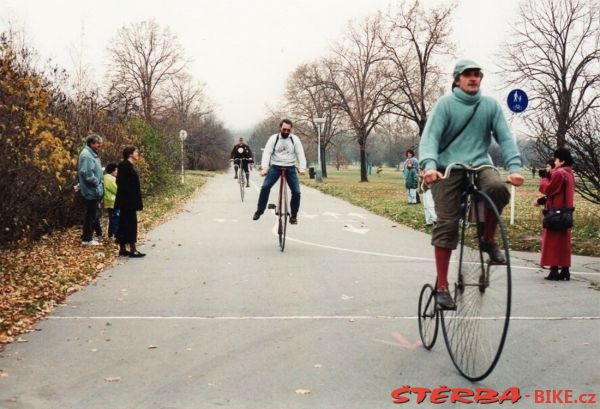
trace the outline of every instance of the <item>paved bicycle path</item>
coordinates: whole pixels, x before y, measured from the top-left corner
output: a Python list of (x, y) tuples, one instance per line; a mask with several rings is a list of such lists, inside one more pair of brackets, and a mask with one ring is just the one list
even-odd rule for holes
[[(298, 226), (289, 226), (286, 252), (280, 253), (273, 230), (275, 218), (269, 211), (258, 221), (251, 221), (260, 182), (255, 173), (243, 204), (231, 174), (214, 177), (180, 215), (153, 230), (142, 248), (149, 254), (145, 259), (121, 261), (101, 274), (93, 284), (73, 295), (32, 333), (22, 336), (27, 342), (10, 344), (0, 358), (0, 408), (207, 408), (219, 406), (238, 408), (394, 408), (390, 392), (404, 385), (428, 387), (486, 387), (501, 391), (514, 385), (524, 394), (533, 394), (535, 389), (572, 389), (574, 394), (600, 392), (600, 292), (591, 289), (587, 279), (600, 277), (600, 259), (575, 257), (571, 283), (545, 282), (532, 254), (513, 253), (513, 315), (504, 352), (494, 372), (481, 383), (473, 384), (460, 377), (451, 362), (441, 336), (431, 353), (420, 347), (416, 317), (418, 295), (422, 285), (435, 279), (429, 235), (417, 232), (306, 187), (302, 186), (302, 207)], [(524, 398), (513, 407), (533, 408), (532, 398)], [(445, 407), (425, 402), (417, 407)], [(406, 407), (415, 407), (415, 395)]]

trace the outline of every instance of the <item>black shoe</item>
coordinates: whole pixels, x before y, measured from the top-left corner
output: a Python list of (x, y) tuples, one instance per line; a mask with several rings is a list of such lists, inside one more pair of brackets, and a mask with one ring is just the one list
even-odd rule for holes
[(238, 176), (236, 175), (235, 174), (234, 179), (238, 179)]
[(249, 183), (247, 183), (246, 186), (248, 189), (250, 187)]
[(147, 255), (144, 253), (142, 253), (136, 250), (137, 251), (130, 252), (129, 257), (132, 258), (139, 258), (144, 257)]
[(443, 288), (445, 289), (440, 289), (436, 291), (435, 298), (436, 303), (438, 308), (442, 310), (456, 310), (456, 305), (449, 293), (447, 288)]
[(544, 278), (546, 280), (557, 281), (561, 279), (559, 274), (558, 271), (558, 267), (551, 267), (549, 275)]
[(290, 224), (292, 224), (296, 225), (298, 223), (297, 219), (297, 215), (291, 215), (290, 219), (289, 220)]
[(119, 251), (119, 256), (129, 256), (130, 254), (130, 252), (126, 250), (121, 250), (123, 251)]
[(253, 216), (253, 220), (258, 220), (262, 214), (263, 213), (261, 213), (257, 211), (258, 212), (255, 212)]
[(570, 279), (570, 272), (568, 267), (563, 267), (558, 275), (558, 280), (562, 280), (569, 281)]
[(496, 244), (492, 243), (485, 242), (481, 242), (480, 247), (481, 251), (486, 252), (489, 256), (491, 261), (496, 264), (506, 264), (506, 259), (503, 253)]

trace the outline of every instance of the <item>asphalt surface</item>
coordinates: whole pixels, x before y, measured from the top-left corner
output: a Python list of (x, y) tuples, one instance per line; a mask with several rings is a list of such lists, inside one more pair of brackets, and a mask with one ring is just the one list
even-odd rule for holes
[(505, 347), (495, 371), (482, 382), (472, 383), (461, 377), (452, 364), (441, 335), (431, 352), (420, 346), (416, 314), (421, 285), (435, 278), (430, 237), (304, 186), (298, 226), (289, 226), (286, 250), (280, 253), (274, 229), (276, 218), (270, 211), (257, 221), (252, 221), (261, 181), (254, 172), (243, 204), (231, 174), (214, 177), (178, 216), (151, 231), (141, 249), (149, 255), (142, 259), (121, 259), (36, 326), (36, 330), (7, 347), (0, 356), (0, 408), (36, 409), (41, 408), (111, 409), (140, 408), (311, 408), (476, 407), (480, 404), (432, 404), (429, 398), (417, 405), (417, 395), (405, 395), (411, 402), (394, 405), (391, 393), (404, 385), (434, 389), (442, 385), (452, 388), (489, 388), (501, 393), (514, 386), (522, 396), (518, 403), (505, 402), (501, 407), (599, 407), (593, 404), (536, 403), (536, 390), (572, 390), (573, 401), (583, 394), (600, 393), (600, 293), (589, 281), (600, 281), (600, 258), (574, 257), (571, 282), (546, 282), (536, 264), (537, 254), (512, 252), (513, 278), (512, 318)]

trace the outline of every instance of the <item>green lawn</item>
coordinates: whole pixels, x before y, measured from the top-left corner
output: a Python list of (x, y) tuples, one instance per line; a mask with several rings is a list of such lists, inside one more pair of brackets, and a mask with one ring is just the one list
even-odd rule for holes
[[(402, 224), (423, 231), (430, 231), (425, 223), (422, 205), (407, 205), (406, 194), (402, 173), (393, 168), (385, 168), (379, 175), (375, 174), (375, 167), (367, 182), (361, 183), (358, 166), (337, 170), (331, 166), (328, 170), (328, 176), (322, 184), (317, 184), (313, 179), (301, 178), (305, 184), (364, 208)], [(515, 223), (510, 225), (510, 208), (506, 207), (503, 216), (508, 229), (511, 249), (539, 252), (541, 223), (542, 219), (541, 208), (533, 205), (533, 201), (540, 195), (538, 191), (539, 178), (531, 179), (531, 172), (522, 172), (526, 178), (525, 184), (517, 189), (515, 205)], [(573, 254), (593, 256), (600, 257), (600, 207), (577, 197), (573, 234)]]

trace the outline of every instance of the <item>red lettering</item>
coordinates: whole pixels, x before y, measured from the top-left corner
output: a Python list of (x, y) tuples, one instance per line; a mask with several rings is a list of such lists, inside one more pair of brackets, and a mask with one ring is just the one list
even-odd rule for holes
[(390, 393), (393, 399), (393, 403), (399, 404), (408, 402), (411, 400), (407, 397), (402, 395), (410, 392), (411, 389), (409, 385), (405, 385), (400, 388), (396, 389)]
[(448, 397), (447, 393), (451, 390), (447, 387), (443, 385), (440, 386), (440, 387), (433, 390), (430, 397), (430, 402), (436, 404), (445, 403)]
[(568, 404), (574, 403), (572, 397), (573, 399), (572, 392), (574, 391), (570, 390), (565, 390), (565, 403), (570, 403)]
[(503, 404), (507, 400), (514, 404), (518, 402), (521, 398), (521, 396), (519, 388), (514, 386), (506, 389), (503, 393), (498, 400), (500, 404)]
[(552, 390), (552, 400), (549, 402), (554, 403), (565, 403), (561, 397), (561, 396), (564, 391), (560, 390)]
[[(593, 403), (597, 403), (596, 400), (596, 394), (592, 394), (594, 393), (590, 394), (581, 394), (579, 397), (579, 402), (582, 403), (592, 404)], [(591, 399), (587, 400), (585, 398), (586, 396), (590, 398)]]
[(542, 390), (535, 390), (534, 393), (534, 403), (543, 403), (545, 402), (544, 395), (544, 391)]
[(417, 395), (417, 400), (416, 400), (418, 404), (422, 403), (426, 398), (428, 393), (431, 392), (429, 388), (420, 387), (416, 387), (411, 389), (412, 393), (416, 393)]
[(498, 402), (498, 394), (495, 390), (487, 388), (477, 388), (474, 400), (475, 403), (485, 404), (494, 403)]
[(457, 403), (455, 402), (466, 403), (473, 403), (473, 399), (465, 399), (471, 397), (472, 397), (476, 394), (473, 390), (465, 388), (454, 388), (451, 393), (450, 400), (451, 403)]

